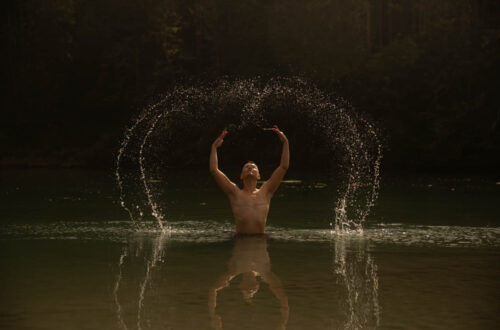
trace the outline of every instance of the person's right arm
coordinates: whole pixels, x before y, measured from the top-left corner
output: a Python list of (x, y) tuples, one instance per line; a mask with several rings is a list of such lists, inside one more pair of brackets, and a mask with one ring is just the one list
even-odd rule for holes
[(224, 130), (221, 134), (213, 143), (211, 149), (209, 164), (210, 171), (216, 182), (226, 195), (230, 196), (235, 193), (236, 185), (232, 182), (229, 179), (223, 172), (219, 170), (218, 165), (217, 148), (219, 148), (223, 142), (223, 139), (228, 132)]
[(272, 130), (277, 133), (282, 143), (282, 153), (281, 158), (280, 165), (273, 173), (269, 180), (264, 183), (261, 189), (265, 190), (268, 196), (272, 196), (275, 193), (288, 169), (289, 165), (289, 143), (287, 138), (283, 132), (279, 130), (279, 128), (275, 125)]

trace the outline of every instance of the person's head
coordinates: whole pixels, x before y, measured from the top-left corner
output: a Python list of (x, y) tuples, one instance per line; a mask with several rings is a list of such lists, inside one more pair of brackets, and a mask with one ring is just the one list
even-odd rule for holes
[(247, 161), (243, 166), (240, 176), (240, 179), (243, 180), (246, 178), (251, 177), (257, 179), (255, 180), (260, 180), (260, 173), (258, 168), (256, 164), (252, 161)]
[(250, 271), (242, 274), (242, 279), (239, 286), (241, 292), (243, 297), (246, 302), (251, 304), (252, 303), (252, 299), (256, 293), (257, 293), (260, 287), (259, 283), (254, 273)]

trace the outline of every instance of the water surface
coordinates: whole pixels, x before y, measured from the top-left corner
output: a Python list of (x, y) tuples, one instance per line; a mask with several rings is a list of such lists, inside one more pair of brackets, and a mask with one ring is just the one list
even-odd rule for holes
[(90, 171), (15, 170), (2, 172), (0, 246), (1, 270), (0, 329), (206, 329), (221, 327), (225, 329), (342, 329), (369, 328), (492, 329), (499, 323), (500, 261), (500, 221), (496, 204), (500, 196), (500, 185), (492, 177), (412, 177), (383, 179), (379, 200), (365, 224), (363, 234), (338, 235), (330, 229), (335, 184), (317, 177), (306, 180), (297, 176), (282, 184), (272, 201), (266, 236), (236, 238), (228, 202), (206, 173), (178, 173), (166, 182), (151, 183), (163, 192), (161, 204), (168, 220), (168, 231), (162, 233), (147, 213), (137, 229), (120, 206), (112, 174)]

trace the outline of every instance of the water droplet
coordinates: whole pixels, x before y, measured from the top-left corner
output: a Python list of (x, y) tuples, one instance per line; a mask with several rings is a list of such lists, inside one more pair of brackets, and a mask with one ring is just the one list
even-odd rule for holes
[[(347, 101), (340, 99), (331, 100), (329, 95), (325, 94), (313, 85), (299, 78), (281, 78), (277, 77), (264, 83), (260, 78), (241, 80), (221, 80), (201, 86), (182, 87), (178, 86), (169, 91), (159, 102), (146, 108), (126, 131), (117, 156), (115, 173), (120, 193), (120, 205), (127, 210), (133, 222), (133, 214), (128, 210), (124, 191), (126, 186), (140, 186), (145, 193), (147, 207), (157, 219), (161, 228), (164, 217), (158, 203), (158, 197), (150, 183), (168, 182), (158, 171), (163, 160), (156, 158), (152, 161), (149, 157), (149, 150), (161, 143), (165, 143), (164, 134), (173, 132), (158, 132), (170, 127), (165, 123), (179, 115), (193, 123), (205, 122), (218, 116), (226, 117), (227, 103), (236, 104), (241, 111), (236, 122), (225, 122), (220, 124), (229, 127), (234, 127), (235, 131), (254, 125), (258, 127), (270, 127), (269, 118), (277, 118), (272, 112), (274, 105), (286, 107), (291, 110), (290, 116), (296, 115), (300, 118), (295, 129), (304, 129), (306, 123), (311, 133), (331, 145), (332, 158), (337, 162), (342, 170), (338, 175), (340, 196), (335, 205), (335, 226), (343, 230), (359, 230), (378, 196), (380, 163), (382, 156), (381, 147), (375, 130), (372, 124), (357, 113)], [(135, 175), (125, 176), (120, 164), (124, 160), (137, 163), (139, 170)], [(328, 187), (326, 183), (319, 182), (312, 186), (317, 189)], [(131, 179), (125, 185), (124, 179)], [(286, 129), (293, 131), (293, 126)], [(131, 205), (136, 207), (139, 211), (139, 205)]]

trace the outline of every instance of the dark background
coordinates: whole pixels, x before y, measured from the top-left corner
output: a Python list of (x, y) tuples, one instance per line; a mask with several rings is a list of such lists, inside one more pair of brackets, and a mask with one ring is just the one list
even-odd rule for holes
[(377, 124), (384, 142), (384, 171), (442, 171), (497, 172), (500, 165), (500, 102), (498, 97), (500, 53), (500, 2), (496, 0), (236, 0), (43, 0), (19, 0), (2, 2), (2, 77), (6, 83), (2, 89), (2, 111), (0, 145), (0, 165), (5, 167), (32, 166), (67, 166), (111, 168), (124, 130), (136, 115), (159, 94), (178, 84), (224, 76), (243, 78), (247, 77), (302, 76), (328, 94), (341, 95)]

